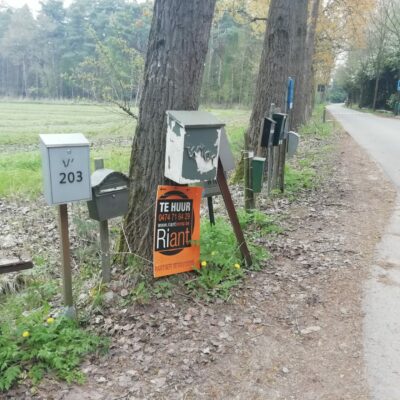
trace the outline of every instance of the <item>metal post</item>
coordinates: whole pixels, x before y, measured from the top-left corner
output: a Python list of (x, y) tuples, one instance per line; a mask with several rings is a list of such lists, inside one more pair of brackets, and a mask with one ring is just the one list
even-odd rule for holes
[(240, 225), (232, 198), (226, 180), (221, 160), (219, 158), (218, 164), (217, 179), (225, 204), (235, 235), (242, 255), (248, 267), (252, 265), (252, 259)]
[(59, 220), (59, 227), (61, 242), (62, 267), (63, 289), (63, 294), (64, 304), (67, 309), (67, 314), (74, 314), (73, 305), (72, 282), (71, 260), (70, 251), (69, 233), (68, 220), (68, 211), (67, 204), (62, 204), (58, 206)]
[(208, 206), (209, 216), (210, 223), (211, 225), (215, 225), (215, 218), (214, 214), (213, 201), (212, 196), (208, 196), (210, 197), (207, 197)]
[(324, 107), (323, 112), (323, 123), (326, 123), (326, 107)]
[[(100, 242), (101, 254), (102, 281), (106, 283), (110, 282), (111, 278), (111, 271), (110, 252), (109, 233), (108, 220), (99, 222)], [(104, 168), (104, 159), (95, 159), (95, 170), (102, 169)]]

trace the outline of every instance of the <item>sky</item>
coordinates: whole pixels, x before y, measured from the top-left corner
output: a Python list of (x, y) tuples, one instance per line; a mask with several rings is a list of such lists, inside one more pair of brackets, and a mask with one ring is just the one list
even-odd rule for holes
[[(29, 6), (34, 14), (36, 14), (40, 9), (40, 1), (42, 0), (0, 0), (0, 3), (6, 4), (12, 7), (17, 8), (24, 6), (25, 4)], [(73, 0), (64, 0), (64, 4), (66, 7), (70, 5), (71, 4)]]
[[(36, 15), (40, 9), (40, 1), (43, 1), (41, 0), (0, 0), (0, 4), (6, 4), (12, 7), (17, 8), (21, 7), (26, 4), (31, 8), (32, 12)], [(64, 6), (67, 7), (74, 1), (72, 0), (63, 0), (64, 2)], [(145, 0), (140, 0), (137, 2), (141, 2)]]

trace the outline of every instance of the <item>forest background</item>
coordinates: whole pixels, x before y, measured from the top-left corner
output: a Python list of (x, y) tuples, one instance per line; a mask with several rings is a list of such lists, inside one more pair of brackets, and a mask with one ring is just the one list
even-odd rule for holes
[[(76, 0), (66, 8), (61, 0), (42, 1), (42, 9), (34, 16), (28, 7), (14, 8), (0, 4), (0, 97), (39, 99), (80, 99), (113, 102), (129, 113), (140, 99), (144, 64), (153, 6), (152, 1), (141, 2), (122, 0)], [(354, 0), (328, 0), (320, 3), (314, 62), (314, 88), (327, 91), (320, 92), (321, 100), (343, 101), (347, 98), (359, 102), (361, 106), (388, 108), (393, 107), (396, 96), (395, 84), (399, 78), (400, 62), (399, 38), (400, 34), (400, 5), (398, 0), (365, 1), (362, 6)], [(251, 106), (261, 53), (269, 0), (218, 0), (212, 28), (202, 90), (201, 103), (228, 106)], [(337, 59), (341, 59), (337, 68)]]

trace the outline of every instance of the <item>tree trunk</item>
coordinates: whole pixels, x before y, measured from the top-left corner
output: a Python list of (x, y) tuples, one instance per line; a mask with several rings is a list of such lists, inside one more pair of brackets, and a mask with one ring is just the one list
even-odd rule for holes
[(309, 63), (306, 59), (309, 55), (309, 48), (306, 48), (307, 40), (308, 0), (296, 0), (294, 3), (292, 17), (291, 45), (290, 54), (291, 55), (289, 75), (295, 80), (294, 95), (294, 105), (291, 113), (290, 124), (291, 128), (296, 129), (303, 123), (305, 122), (305, 106), (306, 98), (309, 88), (310, 83), (306, 78), (306, 70)]
[(305, 59), (305, 67), (304, 84), (306, 85), (304, 89), (305, 97), (302, 111), (304, 120), (302, 122), (308, 120), (312, 113), (314, 107), (315, 87), (315, 77), (314, 62), (315, 50), (316, 32), (321, 1), (322, 0), (313, 0), (311, 12), (311, 20), (308, 26), (306, 45), (307, 53)]
[(377, 100), (379, 88), (380, 74), (378, 71), (376, 78), (375, 79), (374, 94), (373, 101), (373, 105), (372, 107), (375, 112), (377, 108)]
[(265, 114), (268, 113), (271, 103), (284, 110), (289, 70), (290, 56), (290, 15), (293, 4), (293, 0), (272, 0), (270, 4), (267, 27), (265, 32), (264, 41), (254, 99), (252, 113), (250, 119), (250, 126), (247, 132), (249, 145), (253, 150), (257, 150), (262, 121)]
[(166, 127), (166, 110), (197, 110), (199, 105), (200, 92), (212, 21), (216, 0), (156, 0), (155, 2), (146, 60), (144, 80), (140, 104), (139, 118), (133, 142), (129, 174), (131, 182), (128, 213), (124, 222), (124, 231), (121, 237), (120, 252), (131, 252), (143, 259), (151, 261), (152, 253), (154, 208), (157, 186), (164, 182), (164, 167)]

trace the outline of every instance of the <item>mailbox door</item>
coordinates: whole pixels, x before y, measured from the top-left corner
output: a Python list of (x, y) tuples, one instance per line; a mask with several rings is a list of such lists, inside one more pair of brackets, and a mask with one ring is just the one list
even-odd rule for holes
[(52, 204), (63, 204), (76, 201), (91, 199), (90, 174), (89, 146), (76, 147), (72, 147), (48, 148), (49, 155), (50, 181), (52, 200)]
[(267, 148), (271, 146), (271, 132), (275, 126), (276, 122), (269, 118), (264, 118), (261, 141), (261, 147), (263, 147)]
[(296, 152), (298, 147), (299, 141), (299, 135), (296, 133), (291, 131), (288, 135), (288, 147), (287, 151), (288, 157), (293, 157)]
[(273, 138), (273, 146), (278, 146), (281, 139), (282, 140), (283, 138), (283, 133), (285, 128), (286, 116), (287, 115), (283, 114), (275, 113), (277, 114), (273, 114), (273, 118), (276, 122)]
[(202, 182), (214, 180), (216, 179), (219, 152), (220, 134), (222, 129), (210, 128), (204, 128), (200, 129), (188, 129), (185, 136), (183, 161), (182, 168), (182, 176), (184, 180)]
[(93, 218), (102, 221), (121, 216), (125, 215), (128, 211), (128, 189), (122, 189), (114, 192), (110, 192), (106, 194), (101, 194), (95, 193), (94, 201), (96, 202), (97, 210), (97, 218)]

